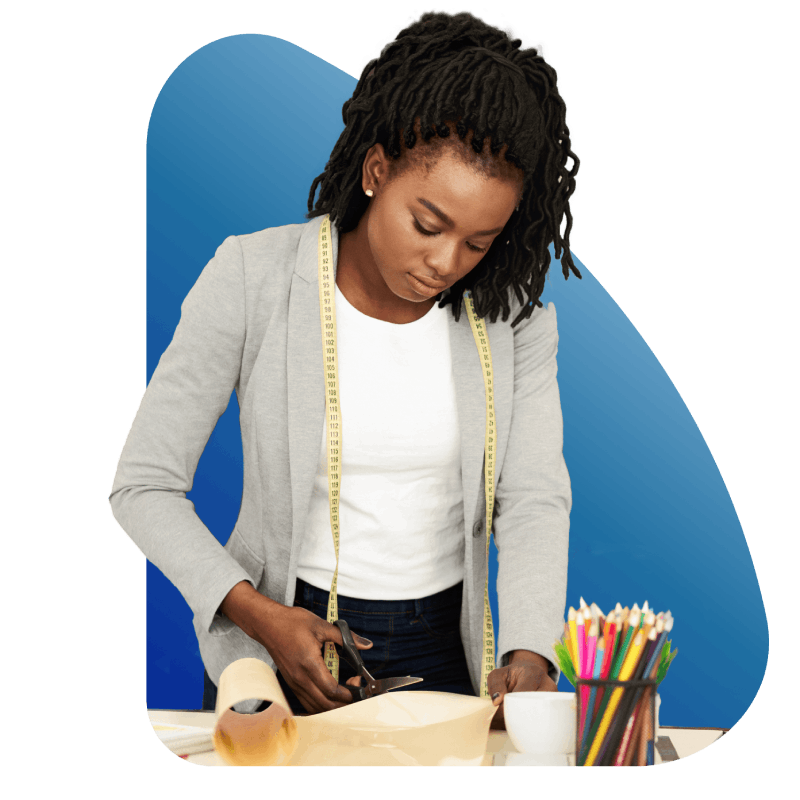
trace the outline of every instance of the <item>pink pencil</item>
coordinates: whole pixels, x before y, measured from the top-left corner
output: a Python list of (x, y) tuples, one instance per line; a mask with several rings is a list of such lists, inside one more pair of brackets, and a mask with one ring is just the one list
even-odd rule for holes
[[(585, 630), (583, 614), (580, 611), (577, 615), (576, 624), (578, 651), (578, 677), (582, 679), (584, 677), (586, 668), (586, 649)], [(586, 695), (581, 686), (580, 696), (583, 708), (585, 707)]]
[[(585, 665), (580, 678), (587, 679), (591, 679), (595, 664), (596, 650), (599, 628), (597, 620), (593, 620), (590, 626), (585, 655)], [(586, 720), (590, 687), (586, 686), (582, 686), (581, 703), (582, 710), (581, 725), (579, 735), (582, 740), (583, 730)]]

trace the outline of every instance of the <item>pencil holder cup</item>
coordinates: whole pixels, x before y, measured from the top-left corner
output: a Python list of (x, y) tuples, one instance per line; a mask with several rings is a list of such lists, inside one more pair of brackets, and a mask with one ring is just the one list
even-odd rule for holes
[(658, 708), (661, 699), (657, 694), (657, 681), (653, 679), (626, 680), (576, 679), (576, 737), (575, 741), (576, 765), (612, 766), (653, 764), (655, 743), (658, 735)]

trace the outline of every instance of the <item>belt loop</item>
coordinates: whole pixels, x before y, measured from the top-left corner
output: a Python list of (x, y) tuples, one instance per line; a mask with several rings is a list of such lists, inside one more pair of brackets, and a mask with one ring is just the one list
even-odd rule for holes
[(422, 615), (422, 614), (425, 609), (422, 600), (418, 599), (415, 599), (414, 604), (415, 619)]

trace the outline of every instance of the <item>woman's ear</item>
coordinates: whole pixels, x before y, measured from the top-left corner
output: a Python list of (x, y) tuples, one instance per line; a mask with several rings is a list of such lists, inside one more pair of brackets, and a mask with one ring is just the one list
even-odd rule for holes
[(365, 193), (368, 189), (377, 190), (382, 183), (385, 183), (389, 170), (389, 159), (382, 144), (376, 142), (366, 153), (362, 167), (362, 189)]

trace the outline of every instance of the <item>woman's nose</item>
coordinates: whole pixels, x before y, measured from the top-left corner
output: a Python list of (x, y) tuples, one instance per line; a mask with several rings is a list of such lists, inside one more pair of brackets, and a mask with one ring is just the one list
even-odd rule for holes
[(459, 274), (459, 260), (455, 248), (443, 248), (432, 255), (428, 260), (428, 266), (436, 273), (434, 279), (438, 282), (450, 284), (455, 282), (454, 278)]

